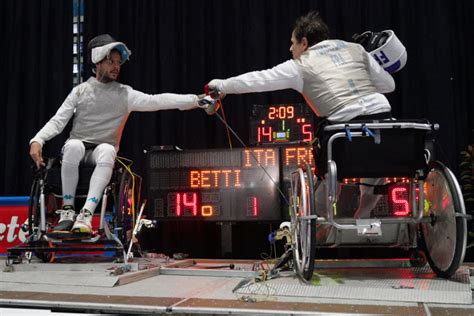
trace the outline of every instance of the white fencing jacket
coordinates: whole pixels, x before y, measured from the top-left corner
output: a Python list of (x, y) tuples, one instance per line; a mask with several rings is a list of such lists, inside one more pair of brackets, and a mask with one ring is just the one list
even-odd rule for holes
[(97, 144), (106, 143), (113, 145), (118, 150), (123, 129), (129, 115), (133, 111), (152, 111), (172, 109), (187, 110), (198, 107), (198, 96), (190, 94), (186, 95), (168, 93), (153, 95), (146, 94), (133, 89), (129, 86), (116, 82), (102, 83), (92, 76), (89, 80), (75, 87), (65, 100), (56, 113), (34, 137), (29, 143), (38, 142), (43, 146), (45, 142), (61, 133), (74, 114), (73, 126), (69, 138)]
[(391, 110), (390, 104), (383, 94), (395, 90), (395, 84), (393, 79), (364, 49), (361, 45), (339, 40), (325, 40), (311, 47), (296, 59), (287, 61), (267, 70), (251, 72), (224, 80), (211, 81), (210, 85), (214, 85), (221, 91), (227, 94), (235, 94), (270, 91), (286, 89), (293, 89), (303, 94), (308, 104), (318, 116), (327, 118), (331, 121), (346, 121), (360, 115), (367, 115), (387, 112)]

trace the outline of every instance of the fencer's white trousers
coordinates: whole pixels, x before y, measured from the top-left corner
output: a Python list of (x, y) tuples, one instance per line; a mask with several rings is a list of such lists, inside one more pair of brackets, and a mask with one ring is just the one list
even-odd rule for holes
[(111, 178), (115, 161), (116, 153), (114, 146), (104, 143), (99, 145), (92, 150), (86, 150), (81, 140), (71, 139), (64, 143), (61, 172), (63, 199), (64, 205), (74, 205), (79, 176), (79, 164), (83, 161), (88, 164), (95, 165), (93, 173), (90, 180), (88, 194), (83, 208), (88, 210), (94, 212), (102, 196), (104, 190)]

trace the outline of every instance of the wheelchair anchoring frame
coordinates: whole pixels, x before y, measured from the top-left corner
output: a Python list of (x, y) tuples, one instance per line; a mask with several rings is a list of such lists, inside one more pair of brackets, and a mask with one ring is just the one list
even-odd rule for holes
[[(314, 263), (317, 247), (398, 247), (411, 251), (410, 262), (414, 266), (428, 263), (435, 274), (443, 278), (449, 278), (454, 275), (464, 260), (467, 237), (467, 220), (471, 218), (466, 213), (461, 190), (458, 182), (452, 171), (441, 162), (430, 159), (430, 153), (426, 149), (426, 135), (430, 131), (439, 129), (437, 124), (389, 121), (383, 123), (351, 122), (326, 126), (325, 130), (331, 133), (324, 134), (320, 157), (316, 165), (319, 169), (316, 175), (325, 179), (326, 190), (324, 198), (327, 204), (325, 209), (326, 217), (319, 217), (316, 212), (315, 197), (318, 182), (313, 181), (315, 176), (308, 165), (304, 168), (300, 167), (292, 173), (291, 184), (291, 248), (295, 272), (304, 280), (309, 281), (313, 277)], [(348, 217), (335, 218), (338, 196), (338, 180), (345, 178), (385, 178), (387, 177), (408, 178), (409, 206), (411, 213), (404, 216), (374, 217), (359, 219)], [(338, 230), (318, 236), (316, 224), (325, 224)], [(410, 146), (398, 157), (398, 147), (391, 146), (399, 140)], [(338, 139), (345, 138), (352, 143), (352, 136), (359, 140), (353, 144), (334, 142)], [(371, 136), (380, 147), (372, 147), (371, 140), (360, 140)], [(342, 165), (338, 175), (336, 160)], [(357, 230), (357, 239), (352, 232), (346, 230)], [(384, 230), (382, 224), (390, 224)], [(411, 129), (405, 133), (400, 131), (404, 129)], [(383, 132), (390, 129), (394, 132)]]
[[(334, 131), (341, 130), (341, 132), (336, 132), (329, 138), (327, 148), (327, 157), (328, 169), (326, 175), (326, 179), (328, 183), (328, 190), (326, 208), (327, 219), (315, 216), (317, 224), (329, 224), (338, 229), (344, 230), (351, 229), (372, 229), (374, 225), (398, 223), (410, 223), (417, 224), (423, 222), (431, 222), (432, 218), (423, 218), (424, 210), (424, 182), (423, 178), (424, 174), (424, 170), (417, 170), (415, 178), (416, 183), (410, 180), (411, 204), (412, 216), (409, 218), (379, 218), (372, 221), (359, 221), (356, 219), (350, 219), (348, 224), (339, 224), (334, 218), (333, 205), (337, 200), (337, 165), (333, 158), (333, 144), (336, 139), (343, 138), (350, 138), (351, 142), (353, 137), (373, 137), (376, 144), (380, 143), (380, 134), (377, 130), (374, 134), (371, 130), (390, 129), (398, 128), (403, 129), (415, 129), (429, 131), (438, 128), (430, 124), (418, 123), (388, 122), (386, 123), (349, 123), (329, 125), (325, 127), (324, 131)], [(419, 188), (418, 205), (418, 209), (416, 203), (416, 188)], [(353, 129), (362, 131), (359, 132), (352, 132)], [(356, 224), (349, 223), (354, 221)]]
[[(31, 258), (30, 253), (80, 252), (115, 252), (115, 257), (119, 258), (124, 254), (124, 262), (128, 262), (125, 256), (124, 247), (121, 241), (113, 235), (105, 221), (108, 198), (112, 191), (111, 184), (107, 185), (102, 196), (100, 216), (100, 221), (97, 235), (89, 238), (80, 238), (81, 236), (73, 234), (69, 235), (64, 238), (56, 238), (48, 236), (46, 216), (47, 210), (45, 195), (46, 195), (45, 187), (46, 187), (45, 181), (49, 167), (48, 167), (36, 171), (34, 182), (35, 180), (39, 186), (39, 196), (37, 196), (37, 202), (31, 201), (31, 213), (28, 217), (28, 221), (29, 225), (28, 229), (30, 234), (25, 242), (19, 245), (7, 249), (7, 255), (6, 266), (15, 262), (15, 258), (19, 259), (24, 252), (29, 261)], [(36, 209), (39, 207), (39, 222), (37, 226), (34, 223), (33, 217), (38, 216)], [(50, 192), (54, 198), (62, 198), (62, 195), (55, 194)], [(88, 247), (78, 247), (78, 245), (99, 245)], [(45, 242), (48, 246), (40, 245)], [(79, 194), (77, 197), (86, 197)], [(36, 197), (30, 196), (30, 200)]]

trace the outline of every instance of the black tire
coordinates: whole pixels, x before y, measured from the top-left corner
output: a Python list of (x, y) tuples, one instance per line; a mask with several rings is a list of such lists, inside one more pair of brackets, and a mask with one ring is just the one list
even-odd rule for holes
[[(315, 261), (316, 251), (316, 219), (309, 219), (309, 233), (310, 237), (308, 246), (309, 248), (309, 260), (307, 268), (303, 271), (303, 275), (304, 279), (309, 280), (313, 277)], [(308, 202), (309, 210), (308, 215), (316, 215), (315, 198), (315, 186), (314, 180), (315, 178), (311, 168), (311, 164), (306, 164), (306, 177), (308, 184)]]
[[(40, 199), (41, 191), (40, 178), (36, 178), (33, 183), (30, 198), (28, 210), (28, 227), (29, 235), (32, 236), (35, 228), (40, 227), (41, 223), (41, 203)], [(45, 225), (47, 233), (52, 227), (55, 222), (55, 216), (54, 212), (57, 210), (58, 204), (55, 196), (49, 191), (47, 185), (44, 188), (45, 216), (46, 221)]]
[(38, 213), (37, 211), (38, 207), (39, 193), (39, 180), (35, 177), (31, 188), (28, 209), (28, 228), (29, 236), (33, 236), (33, 228), (38, 225), (37, 224)]
[[(452, 172), (440, 162), (434, 161), (429, 164), (429, 171), (426, 179), (424, 192), (425, 202), (425, 212), (424, 216), (428, 216), (432, 218), (432, 222), (420, 224), (421, 230), (422, 247), (432, 270), (439, 276), (445, 278), (451, 277), (457, 270), (463, 262), (466, 248), (467, 236), (467, 222), (465, 217), (463, 217), (466, 213), (461, 191), (458, 183)], [(462, 216), (456, 216), (458, 214)]]
[[(43, 171), (39, 171), (35, 175), (30, 193), (28, 208), (27, 230), (30, 237), (38, 230), (41, 225), (41, 208), (41, 204), (40, 197), (42, 188), (44, 191), (45, 212), (45, 216), (46, 224), (45, 222), (46, 232), (47, 232), (52, 228), (55, 222), (55, 215), (54, 213), (57, 209), (58, 204), (56, 198), (53, 193), (49, 192), (49, 188), (46, 184), (41, 188), (41, 180), (45, 181), (46, 176)], [(37, 238), (32, 238), (35, 240)]]
[(291, 182), (291, 214), (293, 242), (293, 260), (296, 271), (300, 276), (306, 280), (310, 280), (313, 276), (316, 245), (316, 230), (315, 219), (300, 219), (303, 217), (313, 215), (314, 209), (314, 185), (313, 185), (311, 169), (303, 171), (300, 167), (297, 171), (292, 174)]

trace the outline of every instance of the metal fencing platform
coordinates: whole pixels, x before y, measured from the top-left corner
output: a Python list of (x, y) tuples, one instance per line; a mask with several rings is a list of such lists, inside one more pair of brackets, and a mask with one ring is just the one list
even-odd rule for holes
[(474, 314), (469, 268), (465, 265), (449, 280), (439, 278), (428, 268), (409, 268), (405, 261), (317, 261), (315, 274), (310, 282), (303, 282), (291, 271), (285, 271), (266, 279), (261, 275), (264, 267), (260, 261), (245, 260), (206, 260), (192, 259), (177, 261), (161, 260), (133, 261), (127, 270), (117, 263), (59, 263), (51, 264), (35, 263), (14, 265), (13, 272), (0, 272), (0, 306), (38, 308), (67, 311), (72, 310), (98, 313), (147, 314), (155, 313), (241, 314), (253, 315), (260, 314), (284, 315), (325, 314), (408, 314), (429, 315), (435, 311), (469, 314)]
[(249, 295), (254, 297), (275, 296), (342, 299), (359, 300), (405, 302), (455, 304), (472, 304), (472, 295), (469, 269), (463, 267), (449, 280), (436, 278), (428, 267), (427, 267), (422, 269), (388, 269), (384, 268), (366, 269), (355, 268), (349, 269), (322, 269), (317, 271), (309, 283), (305, 283), (291, 275), (284, 277), (272, 279), (261, 284), (252, 281), (250, 285), (244, 286), (237, 292), (242, 295)]

